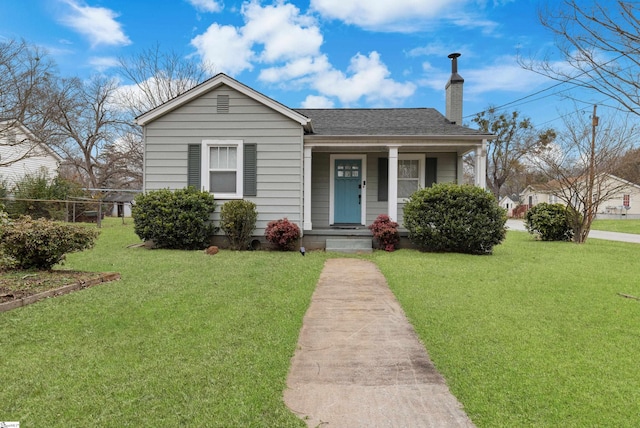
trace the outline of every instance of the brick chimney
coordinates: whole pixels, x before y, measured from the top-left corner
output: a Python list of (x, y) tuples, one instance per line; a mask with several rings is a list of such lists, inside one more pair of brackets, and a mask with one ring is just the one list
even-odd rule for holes
[(463, 91), (463, 87), (464, 79), (457, 73), (457, 58), (462, 55), (459, 53), (451, 53), (448, 57), (452, 62), (452, 73), (450, 79), (445, 87), (446, 93), (446, 118), (451, 122), (455, 124), (462, 125), (462, 113)]

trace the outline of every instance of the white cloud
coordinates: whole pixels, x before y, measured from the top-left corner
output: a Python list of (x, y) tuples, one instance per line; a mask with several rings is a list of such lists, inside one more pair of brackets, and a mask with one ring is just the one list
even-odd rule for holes
[(298, 8), (291, 4), (279, 3), (263, 7), (257, 1), (244, 4), (241, 11), (246, 24), (240, 27), (222, 26), (216, 23), (212, 24), (204, 34), (199, 35), (192, 39), (191, 44), (195, 46), (200, 56), (220, 69), (231, 74), (236, 74), (253, 68), (252, 61), (268, 64), (272, 64), (281, 61), (293, 60), (318, 54), (323, 38), (313, 18), (301, 14)]
[[(460, 59), (468, 58), (463, 62), (459, 60), (458, 71), (465, 81), (464, 92), (470, 99), (477, 98), (485, 94), (492, 94), (496, 92), (529, 93), (533, 88), (548, 84), (549, 80), (543, 76), (524, 69), (517, 63), (517, 58), (513, 56), (504, 56), (498, 57), (490, 64), (473, 68), (472, 54), (468, 56), (464, 55)], [(420, 83), (435, 90), (442, 91), (451, 74), (450, 69), (437, 72), (432, 69), (431, 64), (425, 63), (423, 69), (429, 73), (429, 77)]]
[(311, 0), (310, 7), (325, 17), (339, 20), (368, 29), (403, 31), (406, 32), (418, 29), (417, 24), (422, 21), (440, 19), (453, 12), (461, 14), (461, 7), (470, 0), (396, 0), (392, 1), (386, 0)]
[(301, 105), (302, 108), (334, 108), (334, 102), (329, 98), (324, 96), (308, 95)]
[(204, 62), (210, 64), (220, 71), (233, 75), (253, 68), (252, 61), (254, 54), (251, 48), (252, 44), (251, 40), (246, 39), (234, 26), (221, 26), (214, 23), (209, 27), (205, 33), (197, 36), (191, 40), (191, 44), (195, 47)]
[(194, 37), (191, 42), (203, 60), (214, 65), (217, 69), (233, 75), (252, 68), (258, 64), (264, 66), (259, 75), (259, 80), (271, 84), (278, 84), (283, 87), (289, 86), (308, 87), (319, 92), (303, 102), (326, 105), (333, 104), (332, 97), (344, 104), (356, 104), (364, 99), (368, 104), (382, 105), (391, 104), (397, 105), (415, 92), (416, 86), (412, 83), (400, 83), (391, 79), (389, 70), (376, 51), (366, 55), (358, 54), (352, 58), (347, 74), (334, 68), (326, 55), (321, 52), (323, 37), (317, 23), (314, 18), (301, 14), (299, 9), (293, 5), (281, 1), (264, 7), (256, 1), (244, 4), (241, 11), (246, 24), (238, 27), (213, 23), (205, 33)]
[(390, 73), (385, 64), (381, 62), (379, 54), (375, 51), (366, 56), (359, 53), (352, 58), (348, 70), (351, 75), (346, 75), (341, 71), (333, 69), (315, 76), (312, 85), (322, 94), (337, 97), (342, 103), (347, 105), (356, 103), (363, 97), (368, 104), (381, 105), (389, 103), (398, 104), (415, 92), (417, 86), (412, 83), (399, 83), (389, 78)]
[(263, 7), (257, 3), (253, 2), (244, 5), (242, 10), (247, 24), (241, 29), (244, 37), (256, 44), (262, 44), (264, 48), (260, 56), (261, 60), (267, 63), (317, 54), (323, 42), (323, 38), (314, 19), (301, 14), (298, 8), (291, 4), (281, 3)]
[(259, 80), (271, 83), (298, 79), (307, 76), (321, 73), (330, 70), (331, 66), (326, 55), (299, 58), (291, 61), (280, 67), (272, 67), (262, 70), (259, 76)]
[(73, 0), (63, 0), (71, 9), (69, 14), (62, 18), (63, 23), (89, 38), (93, 46), (102, 45), (129, 45), (131, 42), (122, 29), (121, 25), (115, 20), (119, 15), (110, 9), (99, 7), (93, 7), (80, 4)]
[(195, 9), (201, 12), (205, 12), (212, 13), (218, 12), (222, 10), (222, 5), (218, 2), (214, 0), (187, 0)]
[(113, 57), (91, 57), (89, 60), (89, 64), (93, 67), (102, 72), (107, 69), (118, 66), (119, 62), (117, 58)]

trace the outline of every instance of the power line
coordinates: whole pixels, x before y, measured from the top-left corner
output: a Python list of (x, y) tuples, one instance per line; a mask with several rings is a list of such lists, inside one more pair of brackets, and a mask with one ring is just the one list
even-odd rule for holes
[[(568, 79), (560, 81), (557, 83), (548, 87), (525, 96), (496, 107), (491, 107), (496, 110), (500, 110), (508, 106), (516, 104), (557, 87), (566, 83), (570, 83), (578, 78), (595, 70), (595, 67), (590, 70), (584, 71)], [(625, 56), (624, 53), (598, 66), (601, 67), (607, 65)], [(529, 101), (530, 102), (537, 101), (569, 90), (570, 88)], [(473, 117), (485, 111), (485, 110), (464, 117), (465, 119)], [(597, 79), (591, 79), (592, 82), (603, 79), (602, 77)], [(578, 87), (581, 85), (574, 85)]]

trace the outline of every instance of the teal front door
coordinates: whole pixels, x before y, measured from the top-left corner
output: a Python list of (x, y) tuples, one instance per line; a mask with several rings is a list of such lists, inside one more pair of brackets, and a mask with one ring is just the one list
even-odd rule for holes
[(358, 159), (335, 159), (334, 190), (334, 223), (361, 224), (361, 204), (362, 160)]

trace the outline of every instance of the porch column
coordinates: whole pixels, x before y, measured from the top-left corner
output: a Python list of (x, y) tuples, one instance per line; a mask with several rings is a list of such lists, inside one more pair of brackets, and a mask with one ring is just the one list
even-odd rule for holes
[(457, 170), (456, 183), (460, 185), (464, 183), (464, 154), (457, 156)]
[(486, 189), (486, 140), (483, 140), (482, 146), (476, 148), (475, 161), (475, 185), (484, 189)]
[(303, 199), (303, 230), (312, 230), (311, 213), (311, 206), (312, 162), (312, 149), (309, 147), (304, 147), (303, 179), (304, 185), (303, 190), (304, 194)]
[(397, 199), (398, 177), (398, 146), (389, 146), (388, 167), (388, 207), (387, 211), (389, 216), (392, 221), (397, 221)]

